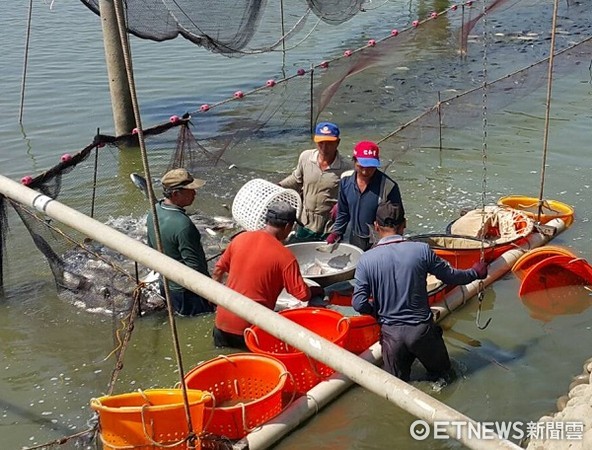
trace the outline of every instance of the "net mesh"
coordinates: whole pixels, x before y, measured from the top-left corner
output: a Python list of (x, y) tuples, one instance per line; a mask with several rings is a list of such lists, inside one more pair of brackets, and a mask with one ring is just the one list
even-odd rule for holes
[[(343, 54), (281, 79), (272, 80), (248, 92), (240, 92), (218, 103), (200, 105), (186, 115), (144, 130), (151, 172), (161, 174), (173, 168), (184, 167), (198, 177), (208, 179), (204, 191), (227, 207), (239, 187), (256, 177), (278, 182), (294, 162), (294, 153), (286, 151), (286, 142), (297, 142), (310, 135), (313, 124), (321, 117), (329, 117), (345, 129), (363, 130), (366, 137), (381, 143), (381, 158), (397, 161), (406, 151), (446, 145), (448, 137), (461, 133), (470, 123), (479, 125), (482, 112), (483, 82), (479, 55), (467, 56), (463, 49), (463, 39), (481, 45), (473, 8), (464, 4), (457, 7), (447, 6), (436, 12), (423, 11), (416, 22), (381, 39), (368, 41), (358, 48), (344, 49)], [(141, 282), (149, 271), (107, 248), (55, 223), (40, 213), (3, 198), (0, 202), (0, 254), (6, 270), (7, 205), (11, 204), (30, 233), (36, 246), (46, 257), (60, 293), (76, 304), (98, 311), (129, 312), (134, 291), (142, 288), (142, 309), (149, 312), (164, 305), (153, 287)], [(97, 133), (83, 149), (71, 155), (64, 155), (58, 165), (22, 183), (143, 241), (146, 237), (145, 222), (129, 216), (129, 205), (138, 200), (138, 193), (129, 181), (129, 173), (139, 170), (137, 153), (133, 148), (136, 135), (111, 136)], [(498, 48), (492, 38), (489, 74), (500, 76), (487, 84), (488, 112), (494, 112), (532, 93), (547, 82), (547, 55), (540, 45), (529, 52), (530, 64), (524, 56), (512, 62), (497, 59)], [(553, 76), (559, 77), (592, 60), (592, 40), (582, 34), (579, 42), (559, 34)], [(194, 218), (201, 231), (206, 254), (214, 260), (235, 230), (233, 222), (212, 218), (198, 212)], [(169, 2), (126, 2), (131, 25), (160, 30), (156, 25), (131, 16), (135, 7), (146, 13)], [(162, 39), (173, 37), (179, 25), (155, 13), (152, 18), (162, 26)], [(512, 39), (512, 28), (508, 28), (499, 39), (499, 45), (515, 45), (518, 52), (526, 40)], [(436, 53), (447, 70), (437, 70), (437, 63), (421, 54), (409, 55), (410, 48), (430, 50), (425, 54)], [(517, 3), (497, 0), (491, 4), (489, 15), (501, 14)], [(417, 76), (423, 80), (408, 89), (405, 81)], [(471, 146), (480, 147), (481, 134), (473, 133)], [(348, 2), (346, 13), (360, 8), (360, 2)], [(312, 9), (325, 8), (328, 3), (307, 2)], [(384, 110), (379, 121), (371, 112), (377, 108)], [(542, 24), (538, 24), (539, 36), (548, 36)], [(576, 11), (570, 18), (572, 26), (580, 17)], [(343, 2), (333, 2), (333, 8), (343, 7)], [(134, 33), (140, 35), (144, 28), (140, 27)], [(176, 2), (184, 8), (190, 3)], [(98, 3), (87, 2), (92, 9)], [(507, 14), (520, 16), (516, 10)], [(227, 43), (237, 39), (225, 37)], [(434, 93), (441, 92), (441, 101)]]
[[(259, 51), (271, 51), (293, 36), (304, 24), (311, 12), (326, 24), (337, 25), (347, 21), (361, 11), (366, 0), (307, 0), (290, 5), (297, 17), (293, 23), (283, 25), (288, 32), (283, 35), (276, 41), (254, 47), (250, 45), (261, 23), (265, 13), (271, 16), (268, 21), (277, 23), (284, 22), (280, 7), (276, 4), (268, 9), (266, 0), (124, 0), (128, 31), (141, 38), (157, 41), (169, 40), (181, 36), (198, 45), (206, 48), (211, 51), (231, 56), (236, 56)], [(100, 15), (99, 0), (80, 0), (95, 14)]]

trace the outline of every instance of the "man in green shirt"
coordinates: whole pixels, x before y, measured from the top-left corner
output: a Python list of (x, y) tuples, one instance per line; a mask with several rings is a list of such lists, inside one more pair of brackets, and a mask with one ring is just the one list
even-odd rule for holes
[[(166, 255), (209, 277), (205, 254), (201, 242), (201, 236), (196, 227), (186, 213), (184, 207), (191, 205), (196, 197), (196, 189), (202, 187), (206, 182), (195, 178), (186, 170), (181, 168), (169, 171), (162, 177), (161, 181), (164, 191), (164, 199), (157, 202), (156, 208), (163, 251)], [(180, 285), (168, 280), (171, 300), (175, 312), (184, 316), (190, 316), (214, 311), (214, 306), (205, 299)], [(153, 216), (149, 213), (147, 219), (148, 243), (151, 247), (156, 248), (156, 241)], [(161, 292), (164, 290), (161, 285)]]

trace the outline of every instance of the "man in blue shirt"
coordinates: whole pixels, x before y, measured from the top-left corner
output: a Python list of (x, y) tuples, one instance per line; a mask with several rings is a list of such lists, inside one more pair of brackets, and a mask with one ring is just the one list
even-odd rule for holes
[(327, 238), (327, 242), (331, 244), (341, 240), (349, 224), (351, 228), (351, 233), (349, 242), (365, 251), (370, 248), (373, 243), (370, 238), (378, 204), (382, 201), (388, 200), (395, 204), (399, 205), (404, 215), (403, 204), (400, 191), (397, 183), (384, 173), (377, 169), (380, 165), (379, 148), (376, 143), (369, 141), (362, 141), (355, 145), (353, 157), (355, 171), (348, 173), (344, 173), (340, 181), (338, 198), (337, 215), (331, 234)]
[(412, 362), (417, 358), (427, 368), (429, 379), (448, 378), (452, 375), (450, 360), (442, 335), (442, 329), (434, 323), (432, 313), (428, 303), (427, 278), (429, 272), (443, 282), (450, 285), (467, 284), (477, 279), (484, 279), (487, 275), (487, 264), (478, 261), (472, 268), (465, 270), (454, 269), (434, 252), (427, 243), (407, 241), (402, 237), (406, 224), (402, 208), (398, 205), (387, 201), (380, 204), (377, 209), (374, 227), (380, 239), (374, 248), (362, 255), (356, 266), (355, 283), (352, 304), (356, 311), (376, 317), (381, 327), (381, 341), (383, 361), (385, 370), (405, 381), (409, 381)]

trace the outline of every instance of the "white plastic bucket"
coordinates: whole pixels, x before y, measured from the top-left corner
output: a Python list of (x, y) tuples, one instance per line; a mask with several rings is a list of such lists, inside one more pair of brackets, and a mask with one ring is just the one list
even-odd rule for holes
[(265, 226), (265, 215), (269, 206), (273, 203), (285, 201), (296, 209), (299, 216), (301, 208), (301, 200), (299, 194), (295, 191), (291, 189), (286, 189), (263, 179), (253, 179), (245, 184), (237, 193), (234, 199), (232, 207), (232, 215), (234, 220), (240, 225), (248, 231), (252, 231), (260, 229)]

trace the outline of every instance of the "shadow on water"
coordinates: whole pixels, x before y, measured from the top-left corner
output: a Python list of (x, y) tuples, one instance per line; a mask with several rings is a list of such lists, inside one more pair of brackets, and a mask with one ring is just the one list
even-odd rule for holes
[(479, 345), (470, 345), (454, 343), (450, 338), (446, 339), (448, 348), (461, 350), (461, 353), (452, 358), (457, 372), (458, 376), (467, 377), (483, 369), (492, 365), (496, 365), (507, 371), (511, 371), (511, 365), (520, 359), (524, 357), (528, 348), (536, 344), (540, 338), (534, 338), (524, 343), (508, 348), (504, 348), (489, 339), (483, 339), (474, 342)]
[[(23, 407), (2, 398), (0, 398), (0, 408), (4, 413), (6, 415), (10, 415), (25, 420), (29, 423), (35, 424), (66, 436), (72, 434), (72, 429), (65, 424), (33, 412), (30, 408)], [(9, 423), (4, 423), (1, 425), (9, 425)], [(11, 425), (19, 423), (15, 421)]]
[(420, 362), (416, 361), (412, 368), (411, 383), (423, 391), (437, 393), (445, 389), (449, 395), (458, 388), (464, 381), (479, 372), (495, 366), (509, 373), (516, 362), (525, 357), (528, 348), (535, 346), (540, 339), (539, 337), (509, 348), (505, 348), (486, 338), (478, 340), (462, 333), (458, 333), (453, 330), (447, 330), (445, 334), (445, 342), (450, 355), (454, 378), (449, 381), (442, 379), (434, 381), (426, 381), (427, 374)]

